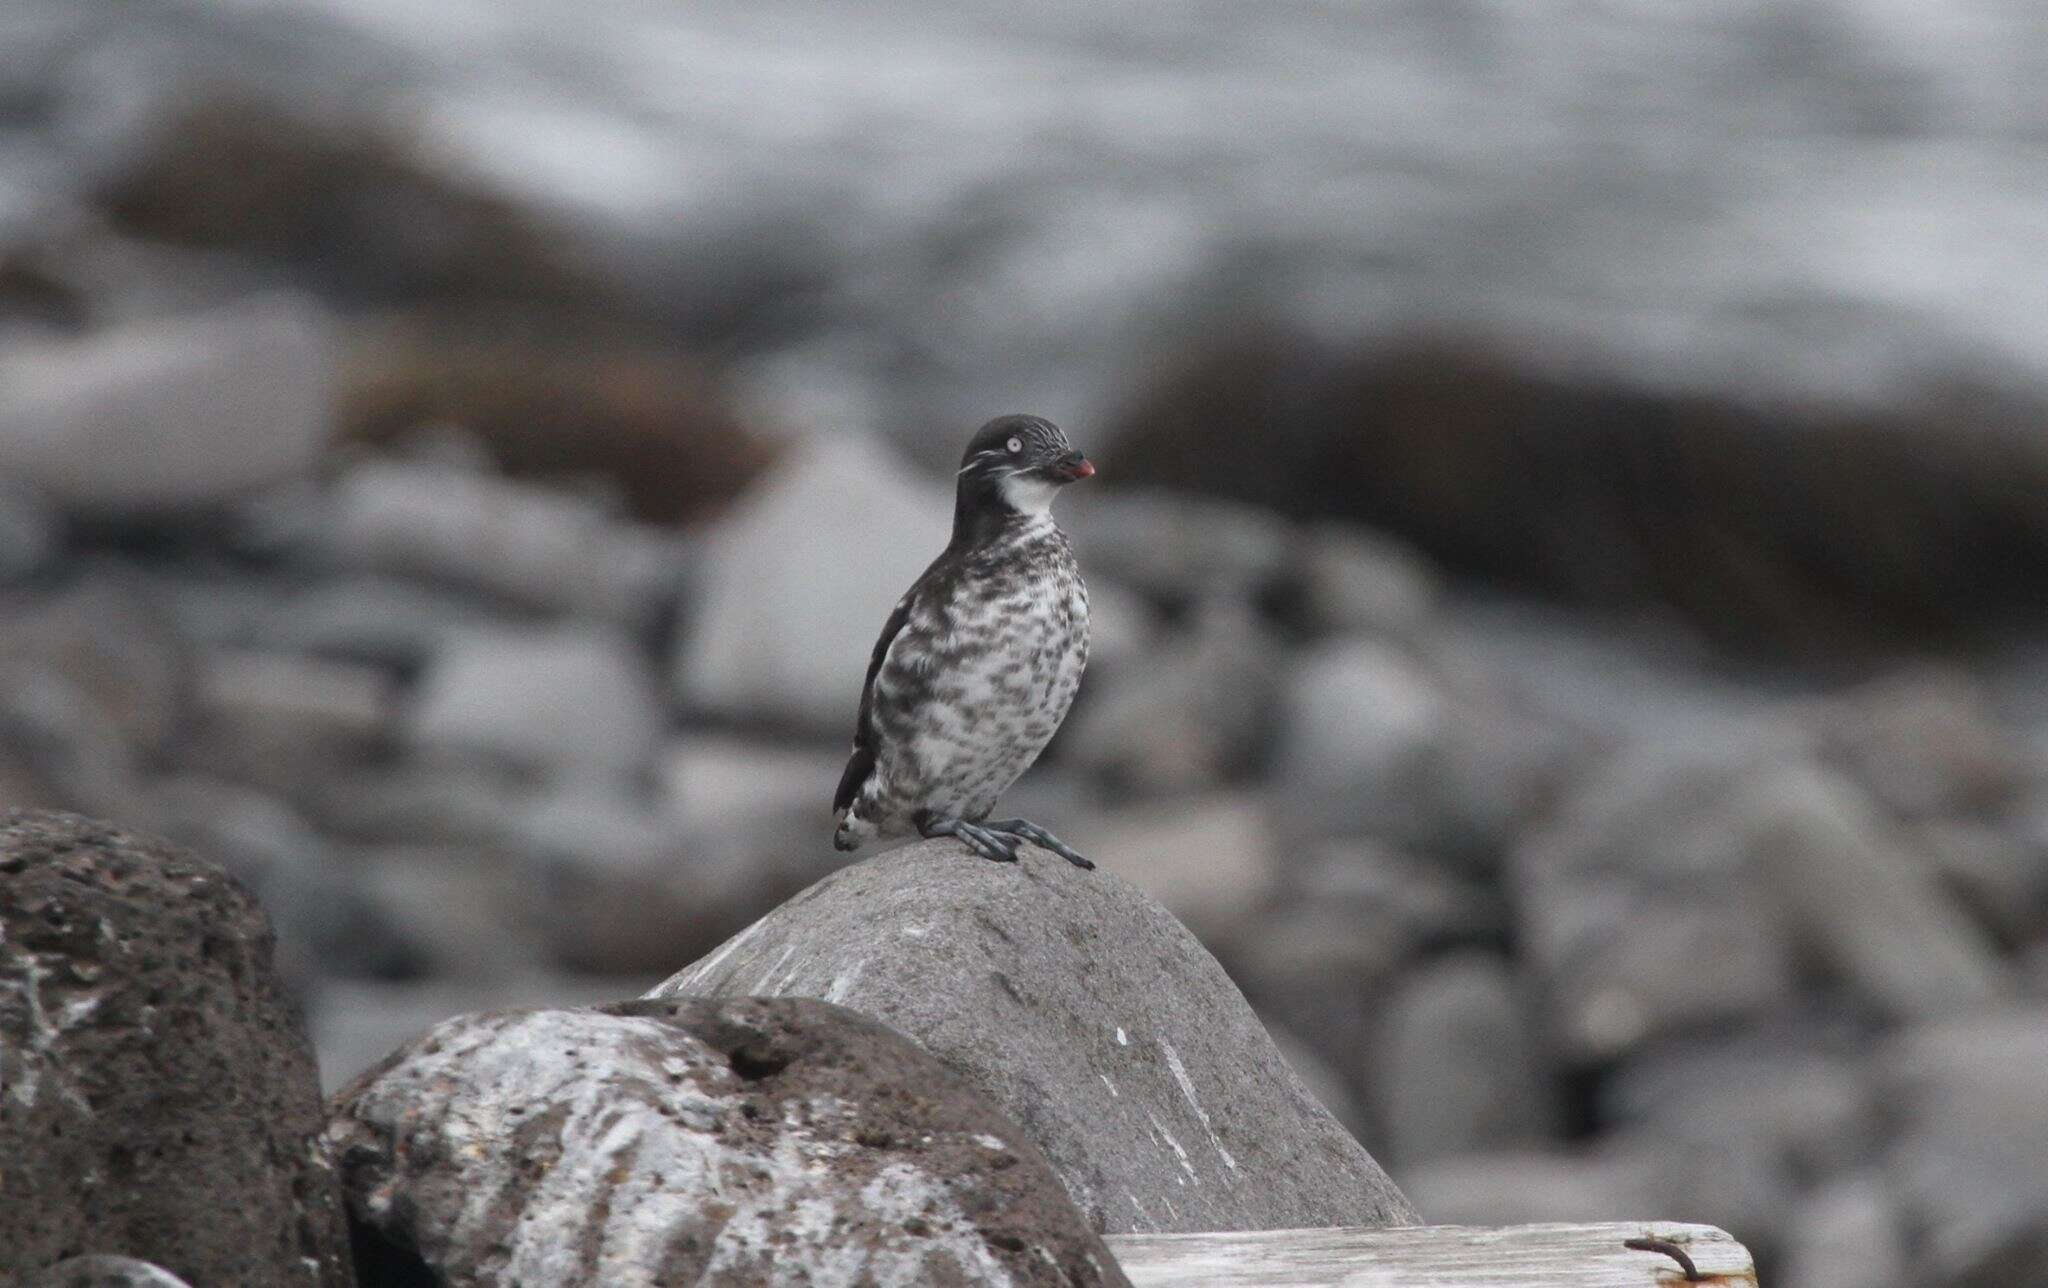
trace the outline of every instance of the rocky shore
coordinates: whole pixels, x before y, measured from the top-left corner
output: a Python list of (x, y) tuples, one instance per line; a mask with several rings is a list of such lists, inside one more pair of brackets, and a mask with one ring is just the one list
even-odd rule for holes
[[(871, 1265), (1117, 1282), (1102, 1233), (1326, 1221), (1687, 1219), (1726, 1227), (1788, 1288), (2024, 1282), (2048, 1223), (2048, 638), (2040, 614), (2040, 337), (1991, 322), (2039, 315), (1997, 212), (2031, 202), (2040, 106), (2019, 58), (1967, 95), (1868, 92), (2001, 43), (2015, 12), (1987, 2), (1929, 34), (1883, 6), (1807, 14), (1801, 59), (1827, 93), (1755, 118), (1738, 50), (1778, 29), (1755, 7), (1697, 6), (1626, 38), (1727, 53), (1640, 95), (1656, 156), (1762, 130), (1779, 151), (1716, 150), (1681, 217), (1664, 176), (1603, 188), (1605, 147), (1536, 146), (1585, 122), (1576, 91), (1454, 69), (1553, 34), (1517, 7), (1466, 8), (1470, 31), (1411, 6), (1360, 56), (1443, 111), (1352, 105), (1387, 136), (1333, 178), (1325, 123), (1272, 96), (1257, 71), (1333, 40), (1311, 12), (1167, 33), (1156, 77), (1242, 66), (1199, 129), (1150, 128), (1124, 108), (1115, 16), (1057, 46), (1092, 70), (1089, 94), (1026, 96), (1064, 152), (995, 151), (968, 112), (932, 126), (945, 183), (882, 126), (957, 91), (961, 50), (881, 101), (865, 76), (824, 76), (813, 123), (750, 112), (673, 5), (638, 15), (673, 38), (627, 49), (610, 19), (546, 38), (554, 6), (506, 4), (477, 32), (518, 93), (472, 67), (470, 45), (367, 0), (305, 12), (30, 0), (0, 18), (0, 804), (109, 821), (13, 815), (0, 838), (0, 1157), (39, 1159), (49, 1204), (0, 1245), (33, 1263), (144, 1251), (203, 1285), (230, 1241), (278, 1258), (280, 1282), (346, 1283), (353, 1265), (474, 1282), (633, 1264), (749, 1267), (777, 1204), (860, 1225)], [(838, 876), (827, 813), (874, 628), (946, 531), (944, 459), (987, 413), (1026, 408), (1060, 418), (1103, 471), (1060, 503), (1092, 589), (1096, 655), (1068, 727), (1010, 800), (1103, 861), (1101, 906), (1069, 908), (1070, 873), (986, 870), (941, 845), (910, 848)], [(524, 1214), (558, 1234), (559, 1195), (471, 1205), (505, 1178), (459, 1168), (479, 1070), (519, 1067), (547, 1109), (533, 1149), (603, 1179), (626, 1155), (582, 1095), (624, 1096), (647, 1143), (564, 1269), (506, 1234)], [(1945, 168), (1949, 295), (1922, 292), (1852, 237), (1752, 239), (1757, 228), (1842, 229), (1905, 169), (1961, 135), (1982, 149)], [(716, 1231), (633, 1177), (758, 1168)], [(191, 1245), (87, 1246), (77, 1232), (191, 1228)], [(1840, 162), (1841, 191), (1789, 208), (1814, 155)], [(192, 1034), (237, 1060), (198, 1068), (147, 1034)], [(822, 18), (804, 48), (887, 39), (889, 17), (856, 32)], [(783, 49), (731, 6), (732, 49)], [(1002, 67), (1051, 40), (1022, 15)], [(1348, 1186), (1290, 1188), (1304, 1156)], [(929, 917), (863, 917), (894, 891)], [(1026, 947), (1039, 975), (974, 965)], [(89, 1257), (60, 1284), (132, 1271)], [(118, 1105), (132, 1139), (94, 1135)]]

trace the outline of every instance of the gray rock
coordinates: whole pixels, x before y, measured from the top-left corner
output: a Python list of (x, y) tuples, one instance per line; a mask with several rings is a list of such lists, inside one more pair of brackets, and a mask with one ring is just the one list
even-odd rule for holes
[(344, 567), (370, 572), (414, 576), (483, 591), (535, 609), (600, 617), (635, 624), (648, 620), (685, 577), (684, 548), (673, 536), (618, 519), (604, 504), (568, 491), (504, 479), (447, 461), (368, 458), (354, 465), (334, 485), (332, 524), (319, 536), (328, 557)]
[(1894, 1197), (1881, 1176), (1858, 1172), (1829, 1181), (1801, 1201), (1786, 1224), (1782, 1268), (1772, 1279), (1786, 1288), (1859, 1288), (1903, 1280), (1912, 1261)]
[(1825, 749), (1887, 809), (1907, 819), (1990, 811), (2010, 800), (2026, 782), (2028, 761), (2016, 740), (1998, 724), (1981, 685), (1965, 672), (1924, 667), (1895, 674), (1854, 691), (1823, 714), (1821, 729)]
[(271, 932), (258, 905), (223, 871), (172, 847), (70, 815), (13, 812), (0, 822), (0, 1078), (0, 1154), (9, 1160), (9, 1186), (36, 1201), (0, 1204), (0, 1277), (22, 1278), (80, 1248), (112, 1246), (150, 1259), (201, 1285), (248, 1281), (345, 1287), (353, 1282), (333, 1172), (319, 1140), (321, 1107), (311, 1053), (271, 965)]
[(1440, 591), (1434, 572), (1419, 554), (1386, 536), (1355, 525), (1328, 523), (1309, 528), (1297, 557), (1303, 611), (1310, 628), (1328, 634), (1371, 636), (1406, 641), (1419, 639), (1435, 612)]
[(1105, 490), (1077, 495), (1065, 504), (1072, 516), (1066, 523), (1085, 571), (1099, 572), (1155, 600), (1174, 605), (1190, 604), (1215, 594), (1245, 600), (1283, 579), (1294, 555), (1295, 533), (1288, 523), (1264, 508), (1197, 495), (1155, 490)]
[(1378, 1085), (1380, 1133), (1392, 1165), (1398, 1169), (1457, 1154), (1539, 1146), (1555, 1135), (1558, 1113), (1525, 1018), (1527, 1010), (1505, 962), (1491, 954), (1462, 953), (1427, 964), (1408, 975), (1387, 999)]
[(152, 783), (147, 798), (152, 825), (174, 840), (217, 856), (226, 868), (260, 898), (276, 930), (278, 970), (297, 989), (318, 974), (397, 979), (418, 973), (427, 959), (422, 945), (433, 942), (434, 930), (413, 936), (361, 886), (359, 872), (339, 860), (330, 843), (287, 804), (248, 786), (194, 774), (179, 774)]
[(1382, 995), (1415, 946), (1404, 921), (1380, 908), (1337, 901), (1320, 902), (1293, 900), (1265, 910), (1238, 941), (1220, 947), (1230, 971), (1262, 1014), (1273, 1016), (1306, 1043), (1315, 1054), (1349, 1080), (1354, 1095), (1365, 1096), (1380, 1054)]
[(1918, 1231), (1922, 1280), (1971, 1288), (2031, 1281), (2048, 1251), (2048, 1171), (2040, 1163), (2048, 1154), (2048, 1095), (2044, 1095), (2044, 1070), (2048, 1070), (2048, 1009), (2036, 1006), (1932, 1020), (1901, 1032), (1880, 1051), (1878, 1069), (1888, 1111), (1902, 1126), (1888, 1157), (1887, 1174), (1897, 1191), (1908, 1228)]
[(452, 632), (421, 682), (405, 721), (405, 741), (415, 752), (444, 761), (476, 757), (529, 771), (626, 782), (650, 773), (666, 720), (665, 707), (648, 664), (630, 638), (615, 629), (592, 623), (531, 630), (511, 629)]
[(196, 711), (201, 719), (220, 724), (239, 737), (272, 746), (295, 741), (311, 741), (326, 747), (341, 745), (364, 749), (376, 749), (390, 732), (394, 698), (391, 676), (382, 668), (288, 653), (219, 650), (201, 660), (195, 694)]
[(1604, 1061), (1664, 1033), (1680, 1032), (1695, 1025), (1775, 1011), (1795, 996), (1796, 980), (1787, 924), (1754, 867), (1742, 830), (1747, 812), (1730, 804), (1758, 752), (1747, 743), (1713, 748), (1622, 747), (1544, 826), (1512, 850), (1509, 863), (1520, 951), (1540, 984), (1553, 1049), (1567, 1061)]
[(1061, 734), (1055, 752), (1113, 798), (1171, 796), (1211, 789), (1245, 778), (1264, 760), (1275, 727), (1274, 712), (1280, 681), (1280, 643), (1261, 628), (1247, 605), (1235, 598), (1220, 596), (1202, 603), (1190, 631), (1156, 653), (1143, 671), (1107, 681), (1099, 691), (1092, 688)]
[(340, 573), (323, 576), (312, 585), (275, 591), (266, 598), (265, 611), (251, 619), (235, 642), (261, 650), (310, 654), (405, 672), (419, 672), (429, 664), (445, 635), (485, 627), (504, 621), (503, 604), (457, 590), (373, 573)]
[(0, 587), (22, 581), (51, 566), (59, 555), (63, 542), (61, 518), (54, 508), (39, 494), (0, 476)]
[(0, 385), (9, 391), (0, 409), (0, 475), (33, 485), (67, 507), (89, 513), (155, 511), (213, 504), (310, 471), (327, 437), (333, 348), (325, 319), (305, 303), (286, 297), (270, 297), (214, 313), (147, 321), (83, 338), (17, 346), (0, 359)]
[(1168, 913), (1110, 871), (1084, 872), (1034, 849), (1015, 866), (977, 861), (955, 842), (934, 841), (898, 849), (825, 878), (658, 988), (653, 996), (792, 995), (840, 1002), (899, 1028), (987, 1093), (1043, 1146), (1070, 1192), (1097, 1228), (1110, 1232), (1396, 1224), (1413, 1219), (1412, 1210), (1382, 1170), (1300, 1084), (1222, 969)]
[(1361, 640), (1335, 640), (1308, 650), (1298, 660), (1284, 700), (1286, 731), (1275, 772), (1295, 826), (1319, 836), (1360, 835), (1429, 853), (1473, 861), (1491, 861), (1523, 790), (1511, 755), (1520, 731), (1480, 716), (1408, 656), (1380, 642)]
[(1145, 598), (1110, 578), (1090, 569), (1087, 575), (1089, 594), (1090, 649), (1087, 677), (1091, 685), (1118, 678), (1124, 671), (1148, 669), (1165, 632), (1159, 613)]
[(1345, 908), (1378, 934), (1396, 936), (1412, 951), (1463, 943), (1499, 943), (1506, 937), (1510, 923), (1507, 908), (1497, 883), (1474, 880), (1438, 861), (1426, 860), (1368, 839), (1312, 841), (1297, 848), (1285, 877), (1286, 898), (1313, 906)]
[(1636, 1152), (1614, 1151), (1579, 1154), (1536, 1151), (1514, 1151), (1445, 1158), (1405, 1171), (1405, 1184), (1431, 1224), (1488, 1225), (1654, 1219), (1662, 1216), (1654, 1161)]
[(1126, 877), (1214, 947), (1257, 931), (1257, 916), (1280, 881), (1282, 867), (1265, 799), (1251, 793), (1223, 793), (1115, 811), (1096, 820), (1065, 828), (1062, 834), (1085, 853), (1100, 853), (1104, 866)]
[(35, 1288), (190, 1288), (186, 1281), (152, 1263), (128, 1257), (98, 1254), (69, 1258), (51, 1267), (36, 1280)]
[(1879, 1110), (1874, 1087), (1857, 1050), (1842, 1042), (1813, 1040), (1827, 1026), (1801, 1014), (1779, 1029), (1668, 1040), (1634, 1055), (1602, 1081), (1597, 1109), (1603, 1128), (1640, 1132), (1664, 1139), (1681, 1152), (1701, 1141), (1730, 1142), (1756, 1151), (1777, 1172), (1781, 1190), (1788, 1179), (1807, 1183), (1869, 1162), (1879, 1143)]
[(461, 1017), (438, 1026), (337, 1095), (327, 1138), (341, 1160), (352, 1216), (385, 1242), (415, 1254), (451, 1286), (512, 1282), (536, 1288), (605, 1283), (793, 1284), (822, 1282), (1120, 1284), (1126, 1281), (1034, 1145), (955, 1075), (901, 1036), (866, 1018), (814, 1000), (638, 1001), (580, 1011), (548, 1010)]
[(125, 572), (83, 578), (53, 596), (12, 601), (6, 605), (7, 630), (0, 634), (0, 675), (20, 667), (37, 666), (76, 695), (74, 720), (146, 755), (160, 751), (188, 716), (193, 661), (171, 618), (157, 608), (140, 579)]
[(2006, 947), (2017, 947), (2048, 927), (2048, 837), (2030, 834), (2040, 823), (2024, 814), (2018, 822), (1985, 823), (1970, 819), (1931, 819), (1907, 830), (1910, 847), (1925, 856), (1942, 883), (1974, 920)]
[(647, 975), (628, 978), (570, 975), (510, 966), (502, 973), (490, 976), (454, 976), (397, 983), (359, 979), (325, 979), (309, 994), (307, 1014), (325, 1088), (330, 1094), (351, 1082), (442, 1021), (483, 1011), (599, 1006), (636, 996), (647, 988)]
[(952, 499), (943, 489), (923, 482), (878, 444), (855, 435), (815, 438), (791, 450), (708, 534), (701, 593), (675, 661), (674, 689), (685, 705), (752, 723), (782, 723), (848, 737), (854, 719), (868, 654), (895, 601), (947, 543)]
[(1369, 1115), (1345, 1078), (1310, 1046), (1285, 1028), (1261, 1015), (1261, 1020), (1289, 1068), (1293, 1070), (1313, 1096), (1348, 1131), (1363, 1140), (1369, 1128)]
[(1840, 776), (1794, 765), (1760, 777), (1740, 804), (1758, 873), (1773, 882), (1791, 915), (1806, 929), (1832, 967), (1877, 1005), (1901, 1018), (1933, 1017), (1991, 1002), (2009, 991), (2010, 983), (1987, 935), (1966, 917), (1923, 858), (1901, 848), (1866, 796)]
[[(375, 918), (370, 944), (393, 940), (408, 952), (404, 962), (419, 977), (450, 981), (506, 978), (534, 972), (545, 961), (547, 940), (558, 923), (575, 918), (558, 906), (521, 856), (496, 846), (397, 845), (334, 848), (333, 869), (347, 873), (350, 894)], [(330, 977), (394, 979), (396, 970), (341, 970), (331, 955), (322, 960)]]
[(210, 650), (199, 659), (192, 701), (194, 724), (180, 761), (296, 800), (332, 775), (388, 756), (395, 735), (397, 700), (393, 677), (380, 667), (303, 655), (245, 650)]

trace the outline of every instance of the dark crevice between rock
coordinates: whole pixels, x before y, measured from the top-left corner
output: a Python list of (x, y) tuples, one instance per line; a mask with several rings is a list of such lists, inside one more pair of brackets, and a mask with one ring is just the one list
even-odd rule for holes
[(358, 1220), (351, 1213), (348, 1222), (351, 1255), (359, 1288), (441, 1288), (442, 1280), (415, 1250), (392, 1240), (376, 1228)]

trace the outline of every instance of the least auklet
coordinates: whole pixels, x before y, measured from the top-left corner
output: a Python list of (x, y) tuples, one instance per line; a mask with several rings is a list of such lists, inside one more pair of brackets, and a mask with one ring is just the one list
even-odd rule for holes
[(1064, 719), (1079, 685), (1089, 652), (1088, 594), (1068, 539), (1052, 520), (1049, 506), (1061, 488), (1096, 471), (1056, 425), (1037, 416), (1011, 415), (992, 419), (971, 438), (959, 466), (952, 540), (897, 603), (874, 646), (859, 707), (852, 752), (835, 796), (835, 847), (848, 852), (877, 836), (956, 836), (984, 859), (1015, 862), (1020, 844), (1029, 840), (1085, 869), (1095, 865), (1041, 827), (1022, 819), (987, 821), (997, 800), (1037, 758)]

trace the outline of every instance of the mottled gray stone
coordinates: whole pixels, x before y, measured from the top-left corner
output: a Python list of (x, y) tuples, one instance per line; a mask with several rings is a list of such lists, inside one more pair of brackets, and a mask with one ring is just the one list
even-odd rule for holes
[(271, 964), (271, 931), (257, 903), (222, 870), (168, 845), (70, 815), (16, 812), (0, 815), (0, 1126), (9, 1193), (35, 1198), (0, 1203), (0, 1280), (15, 1281), (83, 1248), (143, 1256), (201, 1285), (254, 1282), (344, 1288), (352, 1283), (334, 1174), (319, 1141), (321, 1107), (311, 1052)]
[(899, 849), (832, 874), (656, 989), (655, 996), (817, 996), (863, 1011), (906, 1033), (987, 1093), (1044, 1148), (1070, 1192), (1098, 1229), (1115, 1232), (1396, 1224), (1415, 1220), (1413, 1210), (1372, 1158), (1308, 1093), (1215, 960), (1169, 913), (1109, 870), (1085, 872), (1032, 848), (1014, 865), (982, 861), (953, 841), (932, 841)]
[(1065, 1194), (1042, 1153), (980, 1095), (913, 1044), (870, 1019), (816, 1000), (634, 1001), (584, 1010), (537, 1010), (456, 1017), (413, 1041), (336, 1096), (326, 1138), (341, 1161), (351, 1216), (383, 1245), (417, 1255), (449, 1286), (519, 1283), (527, 1288), (574, 1288), (594, 1284), (1124, 1284), (1112, 1256)]

